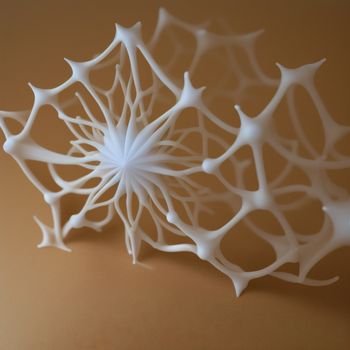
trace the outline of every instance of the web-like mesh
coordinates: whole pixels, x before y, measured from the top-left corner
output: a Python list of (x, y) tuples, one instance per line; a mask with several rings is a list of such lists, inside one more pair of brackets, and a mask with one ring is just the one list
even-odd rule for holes
[[(349, 194), (332, 180), (330, 172), (350, 168), (350, 159), (337, 148), (339, 141), (349, 136), (350, 127), (340, 125), (330, 116), (314, 85), (314, 76), (322, 61), (292, 69), (278, 65), (281, 75), (280, 81), (267, 77), (257, 62), (253, 46), (260, 32), (243, 35), (231, 34), (224, 25), (220, 33), (210, 30), (208, 24), (197, 26), (183, 22), (161, 9), (152, 37), (144, 41), (141, 34), (141, 23), (127, 29), (117, 25), (115, 38), (106, 49), (89, 61), (75, 62), (68, 60), (72, 73), (64, 83), (52, 89), (41, 89), (31, 86), (34, 94), (34, 104), (29, 112), (0, 112), (0, 125), (5, 135), (4, 150), (13, 156), (32, 183), (43, 195), (52, 212), (53, 226), (47, 226), (35, 217), (44, 237), (39, 247), (53, 246), (70, 251), (63, 239), (74, 229), (88, 227), (99, 231), (117, 214), (123, 223), (127, 248), (136, 263), (142, 242), (166, 252), (192, 252), (207, 261), (232, 279), (238, 296), (251, 279), (269, 275), (292, 282), (313, 285), (324, 285), (334, 282), (337, 278), (320, 281), (307, 277), (313, 266), (328, 253), (350, 243)], [(272, 247), (275, 257), (271, 263), (257, 270), (247, 271), (225, 253), (226, 236), (236, 233), (242, 223), (258, 238)], [(318, 115), (324, 141), (319, 146), (310, 139), (297, 106), (297, 97), (300, 87), (306, 92)], [(50, 146), (40, 143), (34, 130), (42, 115), (60, 121), (69, 132), (66, 146), (62, 146), (64, 137)], [(293, 225), (289, 213), (294, 212), (305, 214), (309, 201), (318, 201), (325, 213), (318, 216), (320, 229), (312, 234), (299, 232)], [(259, 114), (251, 118), (238, 106), (253, 95), (252, 88), (274, 88), (273, 96)], [(256, 212), (263, 212), (277, 222), (277, 230), (270, 232), (251, 216)], [(221, 75), (216, 75), (213, 81), (205, 82), (205, 60), (223, 68)], [(63, 199), (72, 194), (82, 199), (68, 216), (64, 212)], [(220, 105), (235, 102), (236, 114), (224, 115), (215, 110), (216, 100)], [(52, 181), (50, 185), (35, 172), (35, 163), (44, 164)], [(273, 153), (277, 155), (282, 166), (271, 173), (268, 158)], [(295, 274), (281, 270), (288, 262), (300, 266)], [(15, 134), (7, 124), (12, 120), (21, 124), (21, 130)], [(230, 218), (221, 224), (220, 208), (229, 212)], [(287, 121), (289, 134), (284, 135), (279, 126)], [(195, 79), (206, 85), (207, 89), (193, 87)], [(279, 109), (283, 104), (286, 108), (281, 119)], [(208, 217), (211, 224), (216, 219), (215, 228), (208, 227)], [(253, 173), (256, 181), (249, 181)], [(162, 40), (168, 45), (165, 49)]]

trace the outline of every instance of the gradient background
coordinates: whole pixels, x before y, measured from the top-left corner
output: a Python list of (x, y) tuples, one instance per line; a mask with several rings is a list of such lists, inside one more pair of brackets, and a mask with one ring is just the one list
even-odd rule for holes
[[(344, 248), (326, 258), (318, 267), (324, 278), (338, 274), (343, 278), (330, 287), (314, 288), (290, 284), (268, 277), (251, 282), (241, 298), (236, 299), (229, 279), (196, 257), (188, 254), (172, 255), (149, 250), (143, 260), (151, 269), (133, 266), (124, 246), (122, 235), (112, 226), (99, 235), (93, 232), (77, 233), (68, 240), (73, 254), (51, 249), (37, 250), (36, 245), (41, 239), (40, 231), (32, 219), (34, 213), (45, 222), (49, 222), (50, 214), (41, 196), (23, 175), (14, 161), (0, 151), (0, 228), (0, 349), (13, 350), (108, 349), (350, 349), (350, 275), (349, 250)], [(340, 121), (349, 123), (350, 1), (236, 1), (232, 0), (198, 1), (88, 1), (2, 1), (0, 11), (0, 109), (26, 109), (32, 102), (32, 94), (27, 85), (28, 80), (38, 87), (52, 87), (68, 77), (69, 69), (63, 59), (83, 60), (102, 50), (114, 35), (114, 21), (126, 26), (141, 20), (154, 24), (159, 6), (164, 6), (172, 13), (194, 23), (220, 16), (230, 21), (238, 33), (264, 28), (266, 32), (258, 42), (258, 58), (268, 72), (276, 76), (275, 60), (292, 67), (327, 57), (327, 62), (320, 70), (317, 77), (318, 88), (332, 114)]]

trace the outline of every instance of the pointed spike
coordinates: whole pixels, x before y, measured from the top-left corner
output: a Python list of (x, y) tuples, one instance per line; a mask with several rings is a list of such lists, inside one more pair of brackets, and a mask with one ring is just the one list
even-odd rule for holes
[(232, 279), (236, 293), (237, 298), (238, 298), (247, 286), (249, 282), (250, 281), (240, 277), (236, 277)]
[(327, 59), (325, 58), (323, 58), (315, 62), (310, 64), (310, 66), (314, 67), (315, 69), (316, 70), (320, 68), (326, 61)]
[(286, 68), (281, 64), (279, 62), (275, 62), (275, 65), (281, 70)]
[(38, 225), (41, 230), (43, 237), (41, 242), (37, 246), (38, 248), (53, 247), (60, 249), (67, 252), (71, 252), (71, 249), (66, 246), (63, 241), (58, 241), (55, 236), (52, 229), (43, 223), (35, 216), (33, 216), (34, 220)]

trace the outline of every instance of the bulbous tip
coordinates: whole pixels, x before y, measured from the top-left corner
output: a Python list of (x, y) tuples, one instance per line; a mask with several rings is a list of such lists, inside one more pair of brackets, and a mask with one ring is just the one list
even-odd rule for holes
[(196, 31), (196, 35), (200, 37), (203, 37), (208, 33), (206, 29), (204, 28), (200, 28)]
[(10, 137), (4, 142), (3, 147), (4, 151), (8, 154), (10, 154), (10, 155), (14, 153), (16, 145), (16, 141), (12, 138), (14, 137)]
[(163, 15), (167, 14), (167, 10), (163, 7), (160, 7), (158, 13), (160, 14), (158, 15)]
[(240, 113), (241, 109), (240, 105), (236, 104), (235, 103), (234, 108), (238, 113), (239, 111)]

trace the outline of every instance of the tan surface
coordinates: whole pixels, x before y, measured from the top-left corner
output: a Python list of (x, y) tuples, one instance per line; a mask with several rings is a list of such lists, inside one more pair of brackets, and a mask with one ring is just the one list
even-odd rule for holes
[[(69, 242), (74, 253), (70, 254), (51, 249), (39, 250), (34, 246), (41, 240), (39, 229), (31, 218), (34, 213), (49, 223), (49, 213), (38, 192), (31, 186), (14, 161), (0, 152), (1, 175), (0, 188), (0, 349), (9, 350), (104, 349), (350, 349), (350, 276), (349, 249), (344, 249), (332, 255), (320, 264), (319, 268), (325, 278), (337, 273), (343, 278), (334, 285), (318, 289), (289, 284), (270, 278), (253, 281), (241, 298), (235, 299), (230, 280), (195, 257), (187, 254), (169, 255), (148, 249), (144, 254), (144, 262), (153, 269), (133, 266), (126, 252), (119, 227), (112, 227), (101, 233), (74, 234)], [(160, 3), (152, 1), (85, 1), (34, 1), (1, 1), (0, 18), (0, 109), (19, 109), (27, 107), (33, 97), (25, 82), (32, 81), (36, 86), (49, 87), (60, 82), (68, 75), (68, 68), (61, 58), (85, 59), (104, 48), (113, 34), (115, 20), (127, 26), (142, 18), (153, 23)], [(161, 2), (173, 13), (192, 21), (201, 21), (217, 14), (235, 23), (237, 32), (246, 32), (263, 27), (267, 30), (258, 45), (260, 57), (267, 70), (275, 74), (274, 60), (293, 67), (326, 57), (328, 61), (318, 74), (319, 88), (330, 110), (339, 121), (349, 121), (350, 109), (349, 99), (350, 63), (349, 41), (350, 33), (350, 5), (345, 1), (309, 1), (307, 5), (300, 1), (241, 2), (216, 0), (212, 1), (177, 1)]]

